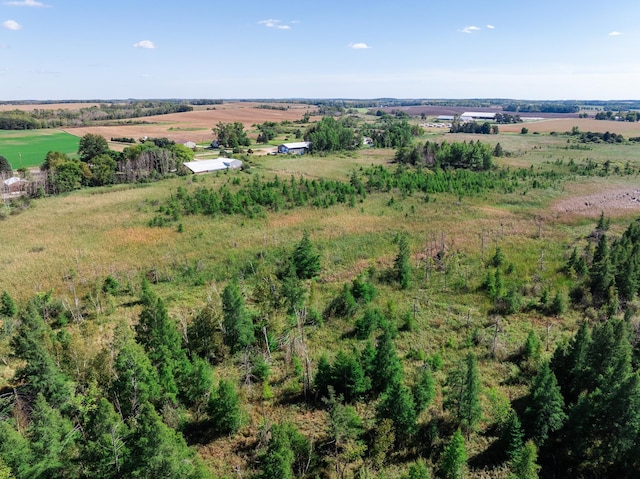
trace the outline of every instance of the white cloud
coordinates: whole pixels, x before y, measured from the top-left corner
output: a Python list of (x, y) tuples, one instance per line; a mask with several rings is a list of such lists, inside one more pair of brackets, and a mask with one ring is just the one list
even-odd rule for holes
[(495, 26), (491, 24), (490, 24), (486, 25), (487, 30), (488, 29), (492, 29), (491, 30), (495, 29)]
[(3, 23), (2, 22), (2, 27), (6, 29), (16, 31), (21, 29), (22, 27), (20, 24), (13, 20), (8, 20)]
[(352, 43), (348, 46), (351, 48), (354, 49), (369, 49), (371, 48), (368, 44), (360, 42), (356, 43)]
[(473, 33), (473, 32), (481, 30), (481, 28), (476, 26), (472, 26), (474, 25), (470, 26), (467, 26), (460, 30), (460, 32), (465, 33)]
[(292, 28), (288, 25), (282, 25), (280, 21), (281, 20), (269, 19), (266, 20), (262, 20), (257, 23), (265, 26), (269, 28), (273, 28), (283, 30), (289, 30)]
[(614, 31), (613, 31), (608, 34), (610, 36), (619, 36), (624, 34), (622, 32)]
[(136, 48), (153, 49), (154, 49), (155, 45), (152, 41), (148, 40), (143, 40), (132, 45)]
[(35, 0), (24, 0), (20, 1), (13, 1), (5, 2), (4, 5), (11, 6), (37, 7), (41, 8), (43, 7), (47, 7), (49, 6), (43, 3), (42, 3)]

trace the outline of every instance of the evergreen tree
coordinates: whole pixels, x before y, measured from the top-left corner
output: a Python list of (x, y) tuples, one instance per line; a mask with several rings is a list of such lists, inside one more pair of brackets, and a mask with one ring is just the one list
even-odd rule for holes
[(94, 477), (107, 479), (121, 477), (122, 470), (129, 457), (129, 449), (127, 443), (129, 431), (125, 423), (106, 398), (101, 398), (86, 427), (87, 438), (80, 461), (83, 465), (86, 477)]
[(287, 309), (287, 314), (293, 315), (302, 309), (305, 298), (305, 290), (302, 282), (296, 271), (295, 265), (292, 260), (287, 262), (288, 267), (284, 275), (281, 280), (281, 292), (282, 298)]
[(209, 415), (214, 429), (217, 433), (232, 435), (236, 433), (242, 424), (242, 415), (240, 401), (237, 391), (231, 382), (226, 380), (221, 380), (217, 389), (216, 394), (211, 396), (208, 408)]
[(425, 366), (420, 373), (418, 380), (414, 388), (413, 393), (414, 401), (418, 414), (426, 409), (431, 403), (435, 397), (435, 381), (430, 366)]
[(308, 232), (305, 229), (302, 240), (296, 245), (292, 254), (291, 260), (295, 268), (298, 278), (303, 279), (311, 279), (319, 273), (320, 269), (320, 256), (316, 253), (310, 240)]
[(453, 435), (450, 441), (443, 451), (440, 470), (443, 478), (446, 479), (461, 479), (465, 476), (466, 468), (467, 456), (464, 437), (458, 429)]
[(417, 461), (409, 466), (408, 472), (401, 477), (401, 479), (431, 479), (431, 474), (425, 463), (422, 459), (418, 459)]
[(147, 402), (158, 403), (160, 399), (160, 389), (157, 372), (141, 346), (131, 340), (127, 340), (121, 348), (114, 361), (114, 370), (115, 376), (111, 385), (111, 393), (116, 409), (125, 420), (138, 417), (142, 408)]
[(0, 459), (0, 479), (15, 479), (15, 477), (12, 472), (8, 465), (5, 463), (1, 456)]
[(31, 453), (35, 459), (29, 477), (55, 478), (65, 476), (74, 477), (73, 468), (77, 450), (75, 445), (78, 435), (71, 422), (62, 416), (59, 411), (48, 404), (43, 395), (39, 393), (36, 399), (31, 416), (32, 421), (27, 431), (27, 435), (30, 441)]
[(0, 316), (4, 316), (10, 318), (16, 316), (17, 312), (17, 307), (13, 299), (5, 289), (2, 293), (0, 300)]
[(262, 457), (262, 472), (259, 477), (262, 479), (291, 479), (295, 476), (302, 477), (308, 468), (311, 459), (309, 443), (304, 436), (302, 436), (292, 423), (286, 422), (285, 423), (273, 425), (271, 429), (271, 437), (269, 441), (267, 450)]
[(136, 339), (144, 348), (148, 357), (158, 372), (158, 380), (165, 398), (171, 402), (175, 402), (178, 394), (179, 384), (186, 385), (188, 381), (190, 366), (186, 356), (186, 352), (182, 349), (182, 342), (181, 337), (174, 322), (169, 318), (167, 309), (163, 301), (152, 293), (147, 292), (143, 301), (144, 306), (136, 326)]
[(466, 361), (466, 374), (461, 399), (459, 420), (464, 429), (470, 432), (475, 430), (482, 415), (482, 411), (479, 397), (480, 387), (480, 377), (477, 365), (476, 356), (472, 353), (468, 353)]
[(511, 461), (520, 451), (524, 444), (524, 434), (521, 423), (517, 414), (513, 409), (510, 409), (505, 422), (502, 428), (500, 441), (507, 456)]
[(550, 365), (556, 377), (566, 404), (574, 404), (577, 400), (580, 393), (586, 387), (587, 361), (587, 355), (592, 341), (590, 330), (586, 321), (581, 323), (577, 332), (568, 344), (560, 345), (554, 353)]
[(528, 406), (525, 412), (530, 437), (532, 437), (537, 446), (541, 446), (545, 443), (551, 434), (559, 430), (562, 426), (567, 418), (564, 409), (564, 401), (562, 396), (555, 376), (551, 370), (547, 361), (541, 367), (538, 373), (535, 377), (532, 383), (528, 399)]
[(214, 387), (214, 382), (212, 369), (208, 362), (196, 356), (193, 360), (186, 387), (182, 394), (184, 397), (187, 405), (193, 408), (194, 418), (196, 421), (200, 419), (207, 406)]
[(593, 295), (601, 304), (607, 296), (609, 290), (614, 285), (614, 270), (609, 253), (609, 247), (606, 234), (602, 234), (594, 253), (592, 264), (589, 273), (590, 289)]
[(343, 404), (343, 399), (335, 396), (333, 389), (330, 388), (328, 397), (325, 401), (328, 412), (328, 437), (333, 447), (330, 453), (330, 462), (332, 462), (338, 475), (343, 477), (349, 465), (360, 459), (367, 448), (362, 441), (361, 436), (363, 431), (362, 420), (354, 408), (351, 406)]
[(467, 356), (463, 365), (450, 373), (447, 379), (447, 388), (445, 398), (445, 408), (451, 411), (467, 435), (475, 430), (482, 415), (482, 411), (479, 397), (480, 387), (480, 379), (477, 365), (477, 361), (474, 354), (470, 352)]
[(36, 459), (31, 452), (28, 438), (24, 437), (9, 421), (4, 420), (0, 422), (0, 457), (6, 464), (11, 471), (17, 478), (28, 477)]
[(370, 389), (370, 381), (366, 376), (356, 354), (348, 354), (343, 351), (339, 351), (332, 367), (331, 374), (331, 384), (338, 395), (343, 395), (347, 402), (351, 402), (361, 398)]
[(252, 344), (255, 340), (252, 320), (245, 306), (245, 301), (240, 290), (237, 281), (232, 281), (224, 288), (222, 296), (223, 322), (225, 343), (231, 348), (231, 352), (234, 353)]
[(211, 477), (196, 453), (189, 449), (181, 434), (173, 430), (163, 423), (161, 418), (152, 406), (147, 403), (143, 406), (137, 422), (137, 426), (131, 438), (131, 451), (130, 460), (127, 461), (123, 476), (144, 479), (168, 478), (177, 479), (205, 479)]
[(394, 261), (393, 271), (395, 279), (400, 285), (401, 289), (406, 289), (409, 287), (411, 279), (410, 251), (408, 239), (406, 234), (398, 234), (395, 239), (398, 246), (398, 253)]
[(515, 456), (511, 462), (511, 473), (507, 479), (538, 479), (538, 472), (540, 468), (536, 463), (538, 455), (536, 445), (531, 441), (527, 441)]
[(593, 331), (593, 336), (587, 355), (587, 369), (584, 375), (583, 389), (575, 405), (571, 410), (565, 433), (566, 438), (564, 442), (570, 452), (570, 460), (579, 470), (591, 472), (602, 477), (612, 477), (623, 476), (628, 468), (638, 465), (636, 450), (640, 436), (640, 381), (637, 371), (633, 370), (631, 359), (631, 349), (625, 322), (618, 320), (610, 320), (596, 326)]
[(60, 369), (46, 347), (51, 344), (51, 329), (44, 321), (38, 311), (36, 300), (31, 300), (20, 316), (20, 326), (16, 335), (12, 337), (10, 342), (15, 356), (24, 361), (24, 365), (16, 371), (15, 378), (23, 384), (22, 388), (34, 399), (39, 393), (43, 395), (53, 407), (60, 408), (69, 402), (73, 394), (73, 385)]
[(372, 379), (372, 387), (375, 393), (382, 393), (391, 385), (402, 380), (402, 366), (398, 357), (396, 349), (393, 342), (392, 333), (389, 327), (385, 327), (378, 341), (376, 348), (376, 353), (373, 362), (373, 370), (375, 374)]
[(408, 388), (398, 380), (393, 383), (386, 389), (381, 398), (377, 410), (377, 415), (379, 419), (386, 418), (392, 420), (394, 425), (396, 439), (399, 445), (405, 445), (408, 439), (416, 432), (417, 426), (417, 418), (416, 409), (413, 398)]
[(320, 358), (317, 365), (314, 380), (314, 385), (316, 392), (319, 397), (328, 397), (329, 387), (332, 387), (333, 379), (333, 374), (331, 365), (324, 353)]

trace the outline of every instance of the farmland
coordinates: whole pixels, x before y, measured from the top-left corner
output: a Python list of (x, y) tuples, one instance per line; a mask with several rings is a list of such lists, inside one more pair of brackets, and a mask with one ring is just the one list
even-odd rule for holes
[[(490, 171), (437, 172), (424, 165), (396, 164), (393, 148), (373, 148), (300, 156), (244, 155), (246, 169), (194, 176), (170, 176), (159, 181), (94, 187), (32, 200), (30, 207), (0, 221), (0, 292), (5, 291), (23, 308), (35, 297), (48, 319), (39, 326), (59, 374), (75, 384), (74, 403), (63, 417), (92, 427), (106, 404), (126, 390), (121, 351), (142, 351), (166, 366), (162, 380), (174, 375), (180, 387), (152, 402), (155, 413), (111, 409), (127, 446), (137, 449), (141, 425), (157, 416), (157, 441), (168, 426), (184, 439), (214, 477), (266, 477), (279, 427), (293, 427), (308, 443), (288, 430), (286, 442), (295, 453), (296, 477), (371, 477), (403, 479), (419, 458), (440, 478), (445, 449), (458, 428), (462, 430), (468, 458), (466, 477), (505, 479), (511, 466), (504, 448), (504, 430), (511, 414), (521, 416), (526, 439), (535, 438), (545, 476), (562, 475), (566, 463), (584, 472), (587, 459), (576, 465), (563, 448), (593, 458), (593, 448), (582, 449), (566, 425), (539, 440), (530, 421), (531, 385), (558, 348), (565, 347), (584, 321), (594, 328), (624, 320), (629, 330), (638, 330), (640, 304), (637, 295), (617, 303), (586, 280), (575, 263), (567, 267), (573, 250), (595, 270), (603, 235), (613, 244), (640, 215), (640, 145), (636, 143), (579, 143), (571, 128), (639, 136), (638, 124), (569, 118), (502, 126), (496, 135), (452, 134), (441, 130), (425, 131), (413, 142), (486, 143), (493, 152), (499, 143), (504, 150)], [(254, 141), (260, 122), (298, 121), (313, 107), (296, 104), (285, 110), (273, 110), (242, 102), (143, 119), (147, 123), (68, 129), (78, 139), (89, 132), (111, 138), (151, 136), (208, 143), (217, 122), (240, 121)], [(392, 390), (380, 391), (380, 375), (336, 376), (339, 368), (353, 367), (383, 343), (398, 362), (396, 392), (407, 404), (419, 402), (418, 386), (425, 371), (432, 375), (433, 396), (402, 428), (396, 413), (385, 409)], [(14, 357), (10, 352), (22, 330), (15, 318), (4, 317), (0, 344), (0, 391), (29, 387), (29, 378), (13, 376), (31, 356)], [(460, 421), (451, 405), (453, 385), (466, 363), (477, 361), (477, 405), (482, 414)], [(187, 398), (182, 359), (173, 364), (149, 346), (149, 331), (161, 331), (173, 341), (173, 354), (203, 368), (201, 393)], [(229, 297), (237, 291), (254, 339), (241, 347), (228, 340)], [(239, 422), (227, 431), (214, 422), (227, 381), (237, 393)], [(69, 478), (80, 474), (78, 464), (92, 461), (84, 446), (93, 440), (69, 433), (75, 445), (67, 461)], [(294, 260), (307, 237), (319, 265), (313, 275), (298, 274)], [(612, 463), (594, 461), (601, 470), (638, 464), (633, 454)], [(398, 280), (404, 240), (408, 251), (402, 271), (409, 271), (406, 287)], [(437, 192), (418, 185), (437, 176), (443, 180)], [(568, 399), (564, 410), (579, 422), (576, 406)], [(323, 360), (331, 365), (329, 379), (321, 378)], [(584, 391), (581, 401), (598, 401), (599, 395)], [(359, 111), (359, 121), (374, 122), (376, 118)], [(456, 188), (465, 177), (476, 189)], [(153, 316), (157, 329), (139, 326)], [(275, 198), (267, 207), (249, 200)], [(16, 413), (6, 424), (28, 420)], [(627, 347), (639, 355), (639, 341)], [(348, 192), (342, 200), (331, 187)], [(181, 451), (181, 441), (165, 451)], [(296, 450), (292, 437), (307, 446)], [(328, 386), (342, 394), (330, 397)], [(198, 328), (208, 326), (204, 340)], [(138, 456), (127, 467), (137, 468)]]
[(49, 151), (58, 151), (72, 156), (77, 153), (79, 142), (79, 138), (59, 130), (28, 130), (26, 131), (0, 131), (0, 154), (8, 159), (14, 169), (38, 167), (43, 163), (46, 155)]

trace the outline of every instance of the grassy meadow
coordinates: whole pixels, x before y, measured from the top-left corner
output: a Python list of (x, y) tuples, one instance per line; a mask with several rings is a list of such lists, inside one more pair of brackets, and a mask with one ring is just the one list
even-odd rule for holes
[(14, 170), (25, 168), (38, 167), (43, 163), (47, 153), (50, 151), (55, 151), (64, 153), (73, 157), (77, 154), (80, 138), (59, 130), (25, 130), (23, 131), (0, 131), (0, 155), (4, 156), (9, 162)]
[[(640, 207), (603, 202), (585, 209), (583, 196), (603, 192), (629, 192), (638, 187), (638, 174), (622, 174), (627, 163), (640, 170), (640, 145), (589, 144), (577, 149), (564, 135), (505, 133), (494, 136), (435, 134), (419, 139), (500, 143), (508, 155), (494, 160), (498, 168), (529, 169), (538, 172), (559, 171), (563, 177), (547, 188), (527, 188), (523, 182), (511, 192), (487, 191), (477, 195), (423, 194), (404, 196), (397, 191), (373, 192), (353, 206), (343, 204), (321, 208), (308, 206), (267, 213), (258, 217), (185, 215), (165, 227), (150, 227), (149, 222), (180, 186), (191, 192), (197, 187), (217, 188), (251, 181), (254, 176), (324, 178), (348, 181), (352, 172), (380, 164), (393, 170), (393, 150), (374, 149), (326, 156), (253, 156), (249, 170), (171, 178), (154, 183), (85, 189), (64, 195), (33, 200), (31, 208), (0, 221), (0, 291), (8, 291), (17, 301), (24, 302), (37, 293), (51, 290), (67, 304), (73, 304), (75, 297), (91, 297), (108, 275), (132, 286), (132, 294), (115, 298), (113, 308), (93, 321), (69, 325), (72, 340), (103, 347), (115, 323), (135, 323), (137, 310), (133, 307), (142, 277), (150, 279), (157, 294), (166, 300), (171, 317), (188, 322), (234, 276), (240, 276), (250, 309), (254, 304), (248, 289), (249, 279), (273, 272), (269, 261), (287, 256), (307, 231), (320, 256), (321, 272), (316, 280), (306, 283), (308, 306), (322, 312), (343, 286), (362, 272), (373, 271), (381, 278), (392, 266), (398, 249), (394, 240), (399, 233), (407, 234), (411, 252), (412, 285), (405, 291), (380, 279), (374, 304), (400, 324), (411, 315), (415, 326), (399, 335), (396, 345), (408, 371), (418, 366), (422, 358), (440, 354), (445, 364), (436, 374), (437, 383), (444, 383), (445, 372), (461, 361), (471, 340), (477, 347), (482, 376), (484, 425), (491, 423), (498, 400), (520, 398), (526, 391), (514, 364), (506, 360), (520, 350), (530, 330), (551, 345), (572, 333), (581, 317), (575, 310), (553, 319), (531, 310), (503, 316), (493, 313), (491, 302), (480, 290), (490, 259), (499, 247), (514, 272), (505, 281), (521, 284), (529, 294), (525, 301), (539, 297), (544, 290), (568, 292), (568, 280), (559, 273), (574, 246), (581, 250), (603, 211), (611, 221), (611, 235), (619, 234), (640, 215)], [(265, 399), (257, 386), (241, 386), (247, 421), (240, 435), (219, 438), (196, 446), (209, 467), (221, 476), (254, 467), (250, 452), (265, 422), (291, 419), (304, 434), (320, 436), (326, 428), (324, 412), (294, 400), (301, 392), (285, 346), (273, 353), (271, 384), (277, 399)], [(37, 166), (49, 150), (75, 152), (79, 138), (57, 132), (40, 132), (15, 135), (0, 133), (0, 152), (15, 166), (16, 156), (20, 151), (26, 166)], [(336, 318), (326, 327), (310, 327), (305, 332), (310, 361), (315, 365), (322, 353), (334, 357), (337, 350), (363, 347), (352, 335), (353, 320)], [(237, 357), (216, 367), (215, 377), (230, 377), (241, 383), (243, 366)], [(489, 433), (471, 435), (467, 445), (469, 458), (482, 454), (491, 440)], [(0, 387), (7, 386), (16, 364), (0, 364)], [(441, 269), (429, 265), (436, 250), (443, 248), (447, 260)], [(428, 413), (442, 413), (443, 398), (439, 392)], [(596, 165), (589, 175), (570, 169), (591, 162)], [(370, 424), (374, 414), (368, 405), (360, 405), (360, 412)], [(387, 477), (399, 478), (402, 467), (390, 464)], [(478, 469), (470, 477), (506, 477), (499, 471), (486, 476)], [(97, 351), (85, 351), (86, 358), (96, 358)], [(608, 175), (602, 172), (606, 161), (611, 163)]]

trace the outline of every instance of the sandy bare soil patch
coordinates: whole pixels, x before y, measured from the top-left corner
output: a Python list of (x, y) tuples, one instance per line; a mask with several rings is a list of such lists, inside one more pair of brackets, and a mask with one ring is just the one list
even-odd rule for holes
[(607, 190), (582, 196), (575, 196), (557, 201), (551, 207), (552, 211), (559, 213), (566, 213), (579, 216), (592, 217), (596, 217), (602, 212), (609, 216), (613, 216), (617, 213), (625, 213), (634, 210), (640, 211), (640, 187), (627, 187)]
[(621, 134), (626, 138), (636, 136), (640, 136), (640, 122), (620, 122), (590, 119), (568, 118), (559, 118), (557, 119), (546, 119), (535, 121), (505, 125), (499, 125), (499, 132), (520, 132), (523, 127), (527, 128), (530, 133), (548, 133), (553, 132), (562, 133), (570, 131), (575, 125), (583, 132), (604, 132), (608, 131), (612, 133)]
[(285, 110), (257, 108), (265, 103), (244, 102), (239, 102), (205, 107), (199, 107), (190, 112), (178, 113), (146, 117), (132, 120), (145, 123), (128, 125), (124, 120), (119, 126), (98, 126), (69, 128), (64, 130), (69, 133), (81, 137), (88, 133), (101, 135), (107, 139), (121, 137), (128, 137), (138, 139), (145, 136), (150, 137), (165, 137), (171, 140), (182, 143), (187, 141), (204, 142), (211, 141), (214, 136), (212, 129), (219, 122), (227, 123), (234, 122), (242, 122), (246, 130), (251, 129), (252, 125), (263, 123), (267, 121), (280, 122), (284, 120), (294, 121), (302, 119), (305, 113), (315, 110), (315, 106), (298, 104), (275, 104), (276, 107), (289, 107)]

